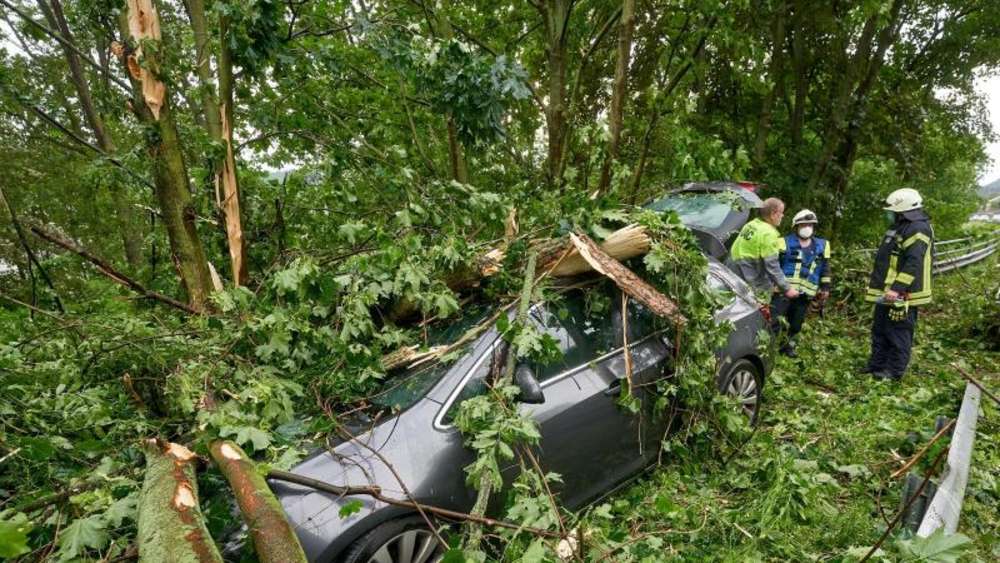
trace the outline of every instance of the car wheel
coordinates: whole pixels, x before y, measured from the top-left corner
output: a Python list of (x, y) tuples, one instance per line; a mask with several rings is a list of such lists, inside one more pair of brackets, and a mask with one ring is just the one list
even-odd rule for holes
[(352, 544), (343, 560), (346, 563), (436, 563), (442, 560), (445, 551), (422, 517), (414, 516), (388, 521), (376, 527)]
[(756, 425), (758, 419), (763, 398), (763, 375), (758, 366), (748, 359), (741, 359), (735, 362), (721, 382), (720, 391), (726, 395), (734, 398), (739, 402), (741, 410), (749, 417), (751, 425)]

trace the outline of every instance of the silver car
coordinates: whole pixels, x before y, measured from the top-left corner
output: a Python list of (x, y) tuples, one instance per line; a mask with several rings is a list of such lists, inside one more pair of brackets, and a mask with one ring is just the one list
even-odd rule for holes
[[(625, 376), (624, 335), (620, 295), (611, 282), (598, 280), (589, 286), (565, 291), (554, 301), (533, 306), (528, 316), (537, 329), (557, 341), (562, 357), (549, 365), (520, 364), (516, 371), (524, 411), (534, 418), (542, 436), (536, 453), (544, 470), (563, 476), (553, 487), (563, 506), (574, 510), (596, 500), (656, 462), (660, 442), (668, 428), (663, 416), (633, 416), (617, 404)], [(384, 495), (406, 500), (408, 494), (419, 503), (465, 512), (473, 506), (477, 492), (467, 485), (464, 468), (475, 459), (452, 422), (461, 402), (488, 391), (492, 363), (504, 352), (504, 342), (495, 326), (485, 332), (452, 361), (426, 364), (389, 379), (384, 390), (372, 402), (389, 416), (354, 420), (346, 425), (352, 438), (342, 436), (292, 469), (293, 473), (337, 485), (378, 485)], [(311, 561), (375, 562), (379, 563), (436, 561), (444, 553), (423, 519), (410, 509), (389, 505), (365, 496), (337, 496), (300, 485), (274, 480), (270, 482)], [(758, 350), (757, 335), (767, 324), (762, 308), (744, 282), (714, 258), (709, 259), (708, 285), (729, 298), (715, 318), (734, 324), (726, 346), (718, 352), (717, 385), (720, 391), (735, 397), (754, 422), (758, 416), (768, 361)], [(645, 308), (629, 299), (627, 319), (633, 381), (645, 409), (652, 409), (651, 382), (671, 376), (672, 343)], [(444, 339), (464, 331), (465, 326), (456, 326)], [(351, 502), (351, 510), (340, 511)]]

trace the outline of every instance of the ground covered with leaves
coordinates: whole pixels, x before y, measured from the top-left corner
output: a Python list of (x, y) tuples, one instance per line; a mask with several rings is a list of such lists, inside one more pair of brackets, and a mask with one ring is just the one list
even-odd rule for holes
[[(996, 259), (955, 273), (936, 277), (936, 300), (920, 317), (911, 369), (901, 383), (877, 382), (856, 373), (867, 359), (870, 311), (851, 302), (840, 303), (821, 318), (810, 316), (799, 345), (799, 359), (780, 359), (765, 388), (765, 413), (756, 434), (743, 446), (722, 446), (712, 455), (692, 455), (681, 447), (669, 453), (664, 465), (634, 485), (593, 508), (586, 520), (594, 534), (618, 546), (607, 559), (627, 561), (652, 561), (666, 559), (744, 561), (854, 561), (864, 556), (899, 510), (902, 481), (889, 476), (934, 436), (936, 416), (956, 417), (966, 383), (951, 363), (958, 363), (975, 374), (994, 392), (1000, 388), (997, 366), (1000, 354), (980, 331), (990, 311), (990, 289), (999, 269)], [(923, 543), (896, 531), (874, 556), (889, 561), (955, 561), (996, 561), (1000, 556), (1000, 433), (1000, 409), (984, 396), (959, 532), (968, 538), (967, 543), (939, 538)], [(914, 468), (924, 473), (943, 444), (939, 443)]]

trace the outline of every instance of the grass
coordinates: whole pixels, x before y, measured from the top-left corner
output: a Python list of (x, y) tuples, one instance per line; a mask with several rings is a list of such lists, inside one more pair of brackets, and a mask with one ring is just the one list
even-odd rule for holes
[[(870, 318), (867, 308), (842, 306), (820, 319), (811, 315), (800, 340), (798, 359), (781, 358), (767, 383), (765, 411), (760, 426), (747, 444), (727, 462), (732, 450), (699, 455), (676, 451), (661, 468), (592, 510), (586, 520), (600, 542), (614, 547), (608, 560), (817, 561), (857, 561), (877, 540), (899, 508), (902, 479), (892, 480), (889, 475), (933, 436), (936, 416), (956, 417), (966, 383), (949, 363), (962, 362), (995, 392), (1000, 391), (1000, 353), (977, 330), (996, 284), (998, 264), (995, 258), (964, 271), (935, 278), (936, 302), (921, 312), (911, 369), (901, 383), (876, 381), (856, 373), (867, 358)], [(972, 539), (962, 550), (964, 561), (1000, 561), (1000, 409), (984, 397), (971, 472), (959, 531)], [(905, 548), (906, 533), (896, 530), (876, 557), (889, 561), (916, 560)], [(914, 469), (925, 473), (942, 443), (934, 447)]]

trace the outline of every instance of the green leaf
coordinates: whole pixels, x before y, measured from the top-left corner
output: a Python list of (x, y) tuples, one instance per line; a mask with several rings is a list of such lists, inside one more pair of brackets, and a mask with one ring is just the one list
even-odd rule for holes
[(30, 550), (27, 544), (27, 535), (34, 526), (28, 521), (26, 514), (19, 513), (9, 520), (0, 520), (0, 558), (13, 558), (28, 553)]
[(58, 540), (59, 548), (57, 554), (60, 561), (66, 561), (83, 555), (88, 548), (95, 549), (103, 549), (107, 544), (110, 538), (106, 530), (106, 523), (99, 516), (93, 515), (84, 518), (80, 518), (74, 521), (63, 531)]
[(928, 537), (915, 537), (911, 539), (897, 542), (900, 548), (900, 552), (909, 560), (932, 563), (956, 563), (961, 556), (966, 553), (971, 546), (971, 539), (962, 534), (946, 535), (943, 530), (940, 528)]
[(104, 514), (104, 519), (112, 528), (116, 528), (120, 526), (124, 520), (136, 520), (137, 508), (139, 497), (138, 492), (133, 492), (128, 495), (118, 500), (111, 504)]
[(340, 518), (346, 518), (350, 516), (359, 512), (363, 506), (363, 504), (360, 500), (352, 499), (346, 503), (340, 508), (339, 513)]

